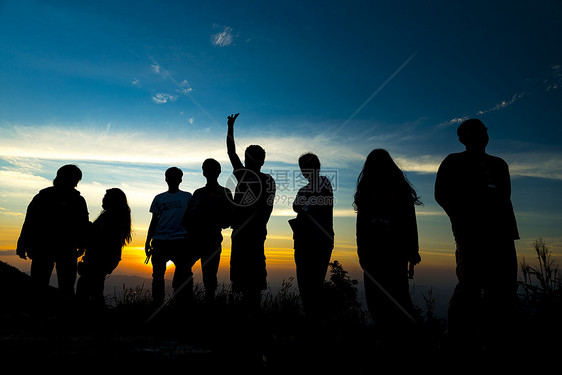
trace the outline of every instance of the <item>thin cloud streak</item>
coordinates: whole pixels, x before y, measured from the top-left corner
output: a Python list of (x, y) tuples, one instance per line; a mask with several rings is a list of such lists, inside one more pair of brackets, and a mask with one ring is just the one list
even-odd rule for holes
[(507, 100), (503, 100), (498, 103), (492, 107), (488, 109), (484, 110), (480, 110), (475, 113), (478, 115), (482, 115), (502, 109), (507, 107), (511, 105), (526, 95), (528, 93), (522, 92), (520, 93), (514, 94), (511, 99)]
[(502, 100), (498, 103), (491, 107), (487, 109), (481, 110), (476, 111), (472, 116), (466, 115), (455, 117), (447, 121), (437, 124), (435, 128), (445, 128), (456, 125), (459, 125), (466, 120), (470, 118), (484, 115), (503, 109), (512, 105), (521, 98), (525, 97), (529, 93), (525, 92), (521, 92), (513, 95), (510, 99), (506, 100)]
[(510, 172), (512, 176), (541, 178), (545, 179), (562, 180), (562, 155), (559, 153), (539, 153), (529, 152), (531, 153), (526, 153), (506, 155), (505, 158), (509, 165)]
[[(105, 164), (128, 163), (136, 165), (180, 165), (198, 170), (203, 160), (211, 156), (223, 164), (223, 169), (228, 170), (230, 165), (227, 158), (224, 137), (212, 132), (202, 137), (199, 133), (196, 140), (187, 136), (168, 137), (146, 132), (127, 133), (114, 130), (109, 135), (106, 131), (91, 129), (73, 129), (51, 126), (42, 127), (16, 126), (11, 128), (0, 128), (0, 136), (4, 141), (0, 146), (0, 157), (19, 171), (33, 171), (41, 168), (41, 160), (72, 160), (76, 162), (97, 162)], [(296, 167), (298, 155), (311, 150), (309, 145), (314, 145), (320, 137), (288, 136), (271, 133), (250, 137), (236, 137), (241, 151), (249, 144), (260, 144), (265, 148), (267, 155), (265, 169), (277, 164)], [(562, 156), (555, 153), (524, 152), (504, 155), (513, 176), (524, 176), (557, 179), (562, 179)], [(338, 149), (338, 154), (318, 152), (324, 166), (329, 168), (344, 169), (364, 162), (365, 155), (352, 141), (338, 140), (331, 143), (327, 149)], [(436, 173), (444, 155), (414, 155), (409, 148), (402, 154), (397, 146), (394, 156), (397, 163), (403, 171), (428, 174)]]

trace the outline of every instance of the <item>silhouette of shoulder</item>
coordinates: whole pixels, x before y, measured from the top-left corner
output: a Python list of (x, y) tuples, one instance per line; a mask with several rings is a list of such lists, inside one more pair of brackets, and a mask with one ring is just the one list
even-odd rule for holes
[(47, 214), (56, 215), (63, 211), (82, 211), (87, 213), (87, 207), (85, 199), (81, 196), (80, 192), (75, 189), (68, 189), (62, 190), (53, 186), (42, 189), (33, 199), (30, 205), (30, 209), (40, 208), (38, 209), (54, 210), (54, 212), (44, 212)]
[(167, 191), (158, 194), (155, 196), (159, 198), (167, 196), (172, 196), (181, 198), (186, 197), (191, 198), (192, 196), (193, 195), (189, 192), (183, 191), (181, 190), (174, 193), (171, 193)]
[[(466, 151), (455, 153), (451, 153), (443, 160), (442, 165), (456, 164), (469, 162), (478, 158)], [(485, 153), (481, 154), (478, 154), (479, 157), (483, 158), (488, 162), (493, 163), (499, 166), (508, 167), (507, 162), (503, 159), (497, 156), (492, 155)]]

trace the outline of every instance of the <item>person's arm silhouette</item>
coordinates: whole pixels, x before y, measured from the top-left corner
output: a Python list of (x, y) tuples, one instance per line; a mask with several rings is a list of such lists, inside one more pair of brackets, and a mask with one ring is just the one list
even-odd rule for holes
[(152, 246), (151, 242), (160, 216), (154, 213), (153, 212), (147, 235), (147, 238), (145, 244), (145, 253), (147, 257), (145, 261), (146, 265), (149, 261), (152, 254)]
[(454, 217), (456, 213), (455, 207), (456, 209), (454, 192), (458, 190), (458, 184), (456, 180), (456, 175), (454, 167), (450, 161), (452, 157), (447, 157), (439, 166), (434, 187), (434, 196), (436, 201), (444, 210), (449, 217)]
[(27, 259), (32, 257), (31, 255), (33, 244), (33, 240), (36, 236), (37, 229), (39, 224), (37, 219), (40, 209), (36, 208), (41, 206), (39, 197), (35, 196), (28, 206), (25, 218), (17, 244), (16, 253), (21, 259)]
[(235, 121), (239, 114), (238, 112), (237, 114), (228, 116), (227, 119), (227, 124), (228, 128), (227, 133), (227, 152), (232, 165), (234, 170), (243, 168), (243, 165), (239, 157), (236, 152), (236, 148), (234, 138), (234, 125)]

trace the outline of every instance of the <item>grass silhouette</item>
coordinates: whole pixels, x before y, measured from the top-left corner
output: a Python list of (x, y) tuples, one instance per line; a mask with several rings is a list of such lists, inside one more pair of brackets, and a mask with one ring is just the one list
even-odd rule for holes
[[(269, 373), (317, 371), (368, 372), (378, 363), (390, 362), (396, 356), (418, 362), (431, 370), (445, 364), (450, 355), (443, 343), (444, 322), (433, 316), (434, 297), (430, 291), (424, 295), (425, 306), (418, 306), (419, 326), (401, 347), (385, 347), (378, 341), (368, 314), (358, 299), (357, 280), (352, 280), (337, 260), (330, 264), (330, 278), (325, 282), (326, 312), (322, 317), (309, 318), (303, 312), (299, 295), (293, 279), (285, 280), (277, 291), (268, 290), (263, 294), (261, 311), (248, 312), (229, 285), (219, 285), (214, 302), (205, 301), (202, 285), (195, 285), (193, 303), (188, 309), (180, 309), (172, 300), (151, 319), (156, 307), (152, 305), (150, 292), (142, 285), (124, 290), (120, 296), (113, 296), (105, 310), (94, 310), (72, 306), (53, 306), (37, 311), (29, 301), (32, 287), (29, 276), (4, 263), (0, 263), (0, 280), (2, 300), (0, 335), (0, 350), (4, 363), (25, 363), (29, 357), (37, 359), (36, 363), (57, 361), (93, 369), (112, 363), (127, 370), (145, 370), (151, 366), (183, 365), (210, 373), (239, 370)], [(553, 353), (560, 348), (549, 343), (555, 339), (559, 343), (562, 332), (560, 317), (562, 311), (561, 284), (558, 266), (544, 241), (538, 239), (536, 245), (538, 265), (531, 265), (523, 261), (518, 300), (516, 336), (524, 343), (535, 343), (526, 348), (527, 353)]]

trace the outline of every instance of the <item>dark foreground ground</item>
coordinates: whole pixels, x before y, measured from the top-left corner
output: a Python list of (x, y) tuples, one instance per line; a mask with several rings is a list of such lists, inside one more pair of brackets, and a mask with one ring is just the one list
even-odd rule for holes
[[(3, 287), (0, 309), (0, 368), (16, 370), (118, 372), (181, 371), (185, 373), (225, 374), (234, 372), (284, 374), (313, 373), (335, 373), (350, 374), (438, 372), (496, 371), (522, 373), (535, 370), (557, 368), (561, 351), (561, 318), (547, 320), (521, 316), (512, 335), (499, 346), (468, 352), (452, 348), (444, 334), (444, 322), (421, 316), (418, 326), (391, 340), (383, 340), (375, 330), (366, 313), (352, 303), (335, 303), (326, 315), (318, 319), (306, 318), (302, 313), (297, 294), (287, 287), (275, 295), (265, 295), (262, 309), (258, 312), (249, 313), (225, 290), (212, 305), (199, 299), (190, 308), (181, 309), (172, 302), (161, 309), (151, 305), (148, 293), (142, 289), (132, 290), (121, 300), (103, 310), (56, 303), (56, 290), (52, 288), (53, 304), (38, 309), (29, 302), (29, 294), (14, 293)], [(11, 276), (12, 289), (26, 290), (29, 282), (27, 275), (17, 275), (2, 265), (1, 277)]]

